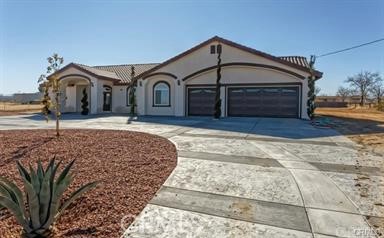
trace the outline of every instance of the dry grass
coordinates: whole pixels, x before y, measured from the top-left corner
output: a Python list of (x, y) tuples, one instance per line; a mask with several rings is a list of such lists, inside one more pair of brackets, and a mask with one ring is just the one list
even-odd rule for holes
[(40, 104), (21, 104), (9, 102), (0, 102), (0, 116), (9, 115), (14, 115), (26, 113), (32, 113), (39, 112), (41, 111), (42, 105)]
[(321, 116), (331, 117), (335, 122), (332, 126), (341, 133), (345, 135), (354, 141), (364, 146), (368, 149), (378, 154), (384, 155), (384, 112), (378, 111), (373, 108), (318, 108), (316, 111), (316, 115)]
[(330, 116), (345, 118), (354, 119), (358, 119), (371, 120), (379, 122), (384, 122), (384, 112), (376, 110), (375, 108), (317, 108), (316, 110), (316, 114)]

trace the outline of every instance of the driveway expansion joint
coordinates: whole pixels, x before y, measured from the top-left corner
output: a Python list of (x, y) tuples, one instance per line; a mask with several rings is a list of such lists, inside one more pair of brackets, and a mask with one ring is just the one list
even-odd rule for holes
[(318, 145), (335, 146), (335, 147), (339, 146), (344, 147), (351, 148), (350, 144), (331, 142), (323, 141), (307, 140), (287, 139), (281, 138), (277, 138), (261, 137), (253, 136), (256, 134), (247, 134), (243, 136), (231, 135), (204, 134), (190, 133), (186, 132), (178, 134), (179, 136), (196, 137), (213, 138), (230, 139), (247, 140), (254, 141), (271, 142), (284, 143), (301, 144)]
[(217, 194), (176, 188), (172, 187), (162, 186), (162, 187), (150, 202), (150, 204), (205, 214), (209, 215), (261, 224), (283, 228), (307, 232), (311, 232), (308, 219), (307, 219), (304, 208), (300, 206), (277, 203), (244, 198)]
[(180, 157), (197, 159), (215, 161), (233, 163), (243, 164), (250, 165), (254, 165), (266, 167), (279, 167), (283, 168), (283, 167), (277, 160), (270, 158), (254, 157), (250, 156), (246, 156), (228, 155), (212, 153), (204, 152), (198, 152), (188, 151), (178, 150), (178, 156)]

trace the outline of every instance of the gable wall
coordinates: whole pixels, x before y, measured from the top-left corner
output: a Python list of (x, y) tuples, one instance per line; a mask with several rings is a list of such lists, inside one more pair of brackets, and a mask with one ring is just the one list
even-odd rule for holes
[[(180, 79), (192, 73), (207, 67), (214, 66), (217, 64), (217, 55), (210, 54), (210, 44), (201, 48), (190, 54), (155, 71), (156, 72), (167, 72), (171, 73), (175, 75)], [(292, 71), (301, 75), (305, 76), (309, 76), (309, 74), (303, 71), (270, 60), (250, 53), (233, 47), (228, 45), (223, 44), (222, 63), (241, 62), (247, 62), (252, 63), (265, 64), (275, 66)], [(219, 44), (217, 42), (211, 44)]]
[[(216, 80), (216, 69), (202, 73), (182, 82), (183, 78), (197, 71), (217, 64), (217, 55), (210, 54), (210, 44), (186, 56), (159, 69), (154, 72), (165, 72), (173, 74), (178, 78), (175, 80), (168, 76), (159, 75), (150, 77), (142, 81), (144, 89), (143, 93), (146, 103), (139, 106), (141, 114), (150, 115), (167, 115), (184, 116), (186, 111), (186, 87), (194, 85), (200, 85), (215, 84)], [(222, 78), (221, 80), (223, 84), (244, 84), (293, 83), (300, 84), (302, 88), (302, 100), (301, 102), (302, 112), (301, 118), (307, 118), (306, 111), (306, 97), (308, 89), (307, 80), (300, 79), (287, 73), (271, 69), (246, 66), (228, 66), (222, 68)], [(263, 64), (279, 67), (293, 72), (308, 78), (308, 73), (264, 58), (238, 49), (228, 45), (223, 44), (222, 63), (228, 63), (239, 62)], [(172, 107), (167, 109), (152, 107), (152, 85), (165, 78), (173, 83), (171, 87), (171, 95)], [(181, 85), (176, 85), (179, 80)], [(221, 101), (225, 102), (224, 96)]]

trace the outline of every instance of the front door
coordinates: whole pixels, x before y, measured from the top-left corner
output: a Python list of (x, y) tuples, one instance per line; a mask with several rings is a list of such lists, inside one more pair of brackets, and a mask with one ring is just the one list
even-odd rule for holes
[(111, 111), (111, 92), (104, 92), (103, 95), (103, 111)]

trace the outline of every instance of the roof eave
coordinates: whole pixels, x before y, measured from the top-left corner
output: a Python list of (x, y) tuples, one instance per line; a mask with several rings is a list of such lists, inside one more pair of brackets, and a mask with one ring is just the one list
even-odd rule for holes
[(98, 75), (84, 68), (83, 68), (76, 64), (72, 62), (70, 63), (54, 73), (53, 73), (46, 78), (49, 78), (53, 76), (53, 75), (58, 74), (62, 72), (71, 67), (72, 67), (78, 70), (88, 74), (99, 79), (115, 82), (119, 82), (121, 80), (114, 78), (112, 78), (104, 76)]

